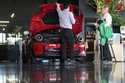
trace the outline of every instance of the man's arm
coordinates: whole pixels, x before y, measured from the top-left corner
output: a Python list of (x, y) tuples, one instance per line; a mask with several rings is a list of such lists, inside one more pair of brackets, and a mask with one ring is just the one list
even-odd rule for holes
[(74, 16), (72, 12), (70, 12), (70, 17), (72, 25), (73, 23), (74, 25), (76, 21)]
[(60, 4), (58, 3), (56, 3), (57, 8), (57, 12), (61, 11)]

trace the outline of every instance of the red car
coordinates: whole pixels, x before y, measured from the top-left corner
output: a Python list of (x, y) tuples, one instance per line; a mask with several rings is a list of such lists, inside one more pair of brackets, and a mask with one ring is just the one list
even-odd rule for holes
[[(51, 57), (60, 56), (60, 50), (61, 46), (60, 41), (61, 40), (60, 33), (59, 21), (58, 14), (56, 10), (56, 4), (52, 3), (47, 3), (49, 4), (42, 4), (40, 10), (40, 11), (33, 15), (31, 21), (29, 30), (31, 34), (32, 40), (32, 46), (33, 52), (35, 56), (35, 58), (47, 57)], [(85, 46), (84, 43), (78, 42), (78, 38), (82, 39), (84, 39), (80, 37), (79, 34), (81, 34), (83, 29), (82, 26), (83, 19), (83, 15), (82, 13), (78, 13), (80, 12), (77, 7), (78, 6), (72, 5), (70, 5), (70, 12), (71, 10), (74, 14), (76, 21), (76, 22), (73, 26), (73, 31), (75, 38), (74, 50), (75, 56), (85, 56), (86, 54), (85, 50)], [(62, 10), (63, 9), (63, 5), (61, 5)], [(68, 49), (68, 46), (67, 47)]]

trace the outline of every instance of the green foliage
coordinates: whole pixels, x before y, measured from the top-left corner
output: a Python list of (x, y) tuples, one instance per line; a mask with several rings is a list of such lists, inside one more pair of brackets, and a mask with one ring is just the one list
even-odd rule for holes
[(114, 23), (118, 25), (125, 25), (125, 19), (122, 17), (124, 16), (122, 16), (118, 13), (111, 13), (113, 22)]
[(102, 9), (104, 6), (104, 0), (96, 0), (96, 4), (98, 9)]
[[(118, 11), (116, 11), (116, 6), (119, 0), (112, 0), (112, 3), (108, 4), (109, 5), (110, 13), (112, 16), (113, 23), (119, 25), (125, 25), (125, 18), (124, 20), (123, 15), (122, 17)], [(96, 4), (97, 6), (97, 8), (101, 8), (102, 9), (104, 5), (105, 5), (104, 0), (97, 0)], [(98, 12), (98, 16), (100, 16), (100, 12)]]
[(112, 0), (112, 2), (113, 3), (109, 4), (110, 12), (112, 16), (113, 23), (117, 24), (118, 25), (125, 25), (125, 18), (124, 20), (123, 15), (122, 17), (118, 11), (116, 11), (116, 6), (118, 2), (118, 0)]

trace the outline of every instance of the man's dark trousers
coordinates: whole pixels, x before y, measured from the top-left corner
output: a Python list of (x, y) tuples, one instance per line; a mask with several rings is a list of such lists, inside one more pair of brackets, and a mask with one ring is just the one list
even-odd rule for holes
[[(65, 63), (63, 62), (68, 58), (66, 57), (71, 57), (69, 58), (73, 59), (74, 45), (74, 36), (72, 30), (70, 29), (61, 28), (61, 63)], [(67, 55), (67, 46), (69, 51)]]

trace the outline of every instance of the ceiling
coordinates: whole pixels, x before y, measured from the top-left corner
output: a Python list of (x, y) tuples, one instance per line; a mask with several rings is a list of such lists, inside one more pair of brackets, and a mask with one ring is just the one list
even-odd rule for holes
[[(8, 20), (13, 21), (10, 23), (14, 23), (18, 25), (24, 25), (28, 26), (29, 23), (32, 15), (33, 14), (37, 11), (39, 11), (40, 5), (41, 4), (44, 2), (48, 1), (47, 0), (43, 1), (45, 0), (0, 0), (0, 20)], [(15, 18), (11, 19), (10, 16), (12, 13), (15, 13)], [(58, 0), (56, 0), (54, 0), (56, 1)], [(78, 0), (74, 0), (76, 1)], [(62, 0), (59, 0), (60, 1)]]
[[(40, 4), (44, 1), (42, 0), (0, 0), (0, 20), (8, 20), (12, 22), (10, 23), (14, 23), (18, 25), (27, 25), (29, 22), (33, 13), (39, 10), (40, 6)], [(14, 19), (10, 18), (10, 15), (13, 13), (15, 13), (15, 17), (13, 18)]]

